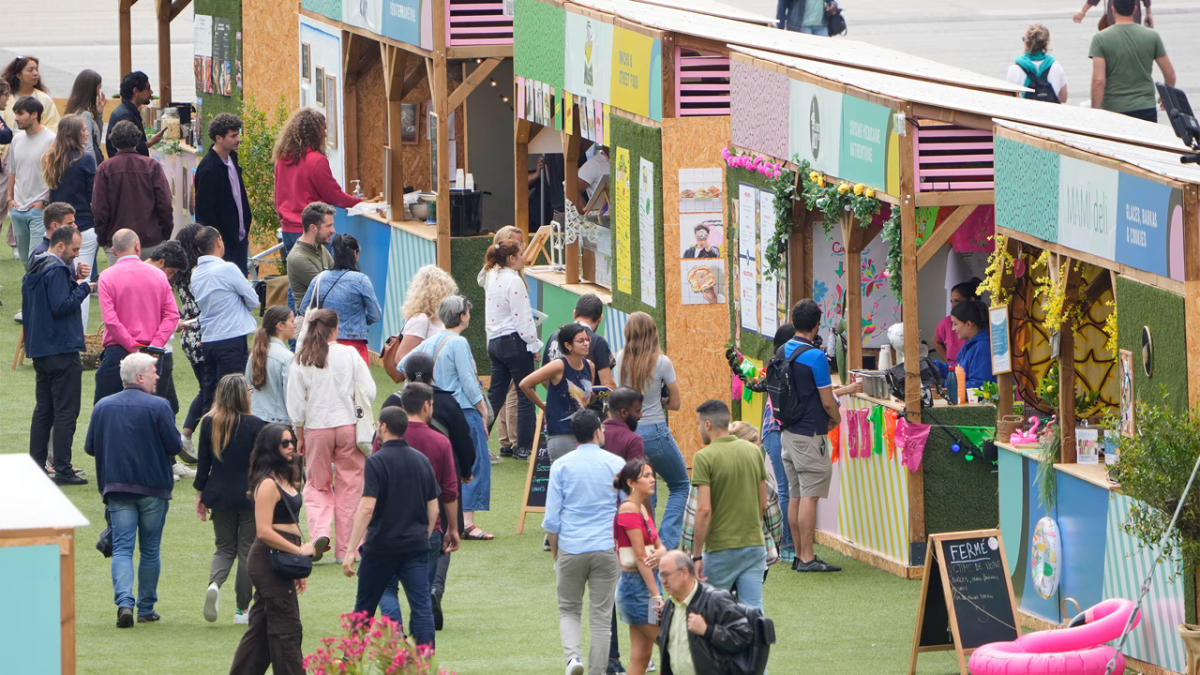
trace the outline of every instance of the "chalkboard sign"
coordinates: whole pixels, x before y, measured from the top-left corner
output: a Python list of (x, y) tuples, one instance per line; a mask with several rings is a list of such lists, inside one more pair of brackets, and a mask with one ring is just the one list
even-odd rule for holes
[(535, 429), (535, 436), (537, 449), (535, 453), (531, 453), (526, 483), (520, 510), (517, 533), (522, 534), (524, 530), (525, 519), (528, 513), (544, 513), (551, 466), (551, 461), (548, 451), (548, 440), (544, 430), (543, 420), (544, 412), (539, 412), (537, 418)]
[(922, 652), (956, 650), (962, 675), (968, 675), (966, 657), (982, 644), (1015, 640), (1019, 635), (1016, 608), (1000, 530), (979, 530), (975, 531), (930, 535), (920, 597), (909, 674), (915, 673), (917, 657)]

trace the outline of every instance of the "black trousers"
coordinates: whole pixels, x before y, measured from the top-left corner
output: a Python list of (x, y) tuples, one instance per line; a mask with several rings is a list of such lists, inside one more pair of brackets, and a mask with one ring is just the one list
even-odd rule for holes
[(203, 366), (203, 362), (197, 363), (192, 363), (189, 361), (197, 382), (199, 389), (196, 395), (189, 406), (184, 425), (184, 429), (194, 430), (198, 428), (200, 420), (204, 413), (203, 406), (204, 377)]
[(203, 404), (203, 412), (207, 412), (211, 407), (217, 385), (223, 376), (232, 373), (243, 374), (249, 357), (246, 335), (218, 341), (202, 343), (204, 378), (202, 382)]
[(225, 253), (222, 260), (236, 264), (243, 275), (248, 275), (248, 260), (249, 244), (248, 239), (238, 242), (225, 241)]
[[(255, 588), (254, 603), (250, 610), (248, 627), (236, 649), (229, 675), (263, 675), (270, 665), (275, 675), (304, 675), (302, 644), (303, 631), (294, 581), (278, 577), (271, 568), (268, 557), (269, 547), (256, 538), (251, 547), (248, 559), (249, 574)], [(287, 539), (299, 546), (300, 537), (289, 534), (282, 534)]]
[[(488, 430), (489, 436), (496, 421), (495, 418), (503, 408), (511, 382), (519, 384), (527, 376), (533, 372), (535, 355), (529, 352), (525, 343), (516, 332), (489, 340), (488, 353), (491, 363), (491, 379), (488, 396), (494, 415), (489, 421)], [(522, 392), (518, 392), (518, 446), (527, 449), (534, 448), (534, 428), (536, 419), (533, 402)]]
[(1150, 108), (1123, 112), (1124, 115), (1136, 118), (1155, 123), (1158, 121), (1158, 110), (1154, 107)]
[[(120, 362), (130, 353), (119, 345), (110, 345), (104, 349), (95, 377), (94, 405), (103, 398), (122, 391), (124, 386), (120, 376)], [(173, 378), (173, 353), (165, 353), (158, 358), (157, 370), (160, 377), (154, 394), (170, 402), (174, 414), (178, 414), (179, 406)]]
[(56, 472), (65, 475), (72, 472), (72, 446), (81, 404), (81, 388), (82, 368), (79, 353), (75, 352), (33, 359), (36, 381), (36, 402), (30, 429), (30, 454), (39, 467), (45, 467), (52, 429), (53, 433), (53, 466)]

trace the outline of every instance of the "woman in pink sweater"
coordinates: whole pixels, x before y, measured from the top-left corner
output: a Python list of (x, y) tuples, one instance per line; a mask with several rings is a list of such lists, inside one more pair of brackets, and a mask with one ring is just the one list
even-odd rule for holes
[(300, 217), (303, 210), (310, 203), (319, 201), (341, 208), (349, 208), (363, 201), (344, 192), (333, 175), (325, 151), (327, 129), (325, 116), (313, 108), (303, 108), (292, 114), (278, 138), (273, 153), (275, 164), (275, 204), (281, 223), (286, 256), (295, 242), (303, 233)]

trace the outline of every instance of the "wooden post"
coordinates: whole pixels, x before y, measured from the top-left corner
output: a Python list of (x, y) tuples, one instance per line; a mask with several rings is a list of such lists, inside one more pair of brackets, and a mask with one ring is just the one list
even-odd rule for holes
[(119, 36), (120, 70), (121, 77), (132, 71), (131, 38), (131, 7), (137, 0), (120, 0), (119, 7)]
[[(578, 116), (572, 115), (574, 124), (570, 134), (565, 137), (564, 158), (564, 189), (565, 199), (570, 203), (574, 204), (581, 217), (586, 206), (586, 192), (582, 194), (578, 187), (578, 163), (580, 152), (581, 140), (578, 124)], [(579, 271), (580, 259), (580, 242), (578, 237), (574, 243), (570, 243), (565, 246), (565, 269), (566, 283), (572, 285), (580, 283)], [(567, 224), (563, 222), (564, 229)]]
[(531, 122), (514, 117), (515, 130), (514, 135), (514, 192), (515, 220), (514, 225), (522, 230), (527, 236), (529, 232), (528, 142), (531, 136)]
[[(1189, 401), (1192, 410), (1200, 404), (1200, 234), (1195, 227), (1184, 227), (1185, 326)], [(1196, 186), (1188, 185), (1184, 192), (1184, 223), (1196, 223), (1200, 218), (1200, 197)]]
[(437, 140), (437, 159), (438, 169), (437, 186), (437, 265), (447, 272), (451, 272), (451, 265), (449, 143), (449, 81), (447, 67), (447, 23), (446, 0), (432, 0), (432, 11), (434, 31), (434, 42), (433, 65), (430, 82), (434, 85), (433, 92), (435, 113), (438, 117)]
[[(1014, 402), (1013, 388), (1014, 384), (1014, 377), (1012, 371), (997, 375), (997, 383), (999, 394), (999, 404), (997, 410), (997, 418), (998, 422), (1006, 416), (1012, 414)], [(1015, 274), (1011, 271), (1005, 273), (1002, 279), (1002, 287), (1011, 288), (1015, 285)], [(1011, 256), (1015, 256), (1019, 248), (1019, 243), (1009, 237), (1006, 244), (1006, 251)], [(1012, 344), (1011, 322), (1008, 343)], [(997, 439), (1005, 442), (1009, 439)]]
[(788, 299), (789, 305), (787, 309), (789, 314), (791, 306), (803, 298), (811, 297), (813, 282), (812, 275), (813, 215), (798, 202), (793, 202), (792, 211), (792, 234), (789, 241), (788, 277), (789, 289)]
[(661, 42), (662, 84), (661, 89), (662, 115), (663, 119), (676, 117), (676, 96), (677, 98), (675, 75), (676, 66), (675, 59), (676, 46), (674, 33), (664, 33)]
[(395, 47), (380, 42), (380, 50), (384, 73), (385, 91), (388, 100), (387, 117), (387, 141), (390, 148), (390, 192), (392, 196), (392, 219), (402, 219), (403, 209), (403, 191), (404, 181), (402, 157), (401, 124), (401, 105), (405, 92), (403, 86), (407, 61), (407, 52)]
[[(921, 423), (921, 388), (919, 374), (919, 336), (917, 244), (917, 226), (915, 210), (915, 138), (910, 131), (909, 135), (900, 139), (899, 148), (900, 152), (902, 261), (902, 314), (904, 330), (904, 347), (906, 380), (905, 393), (906, 417), (909, 422)], [(908, 513), (910, 537), (913, 542), (922, 542), (926, 540), (924, 505), (923, 464), (916, 471), (909, 474), (907, 482), (909, 505)], [(909, 103), (904, 111), (907, 120), (913, 117), (912, 107)]]
[[(1059, 420), (1061, 432), (1061, 462), (1076, 463), (1075, 436), (1076, 415), (1075, 404), (1074, 324), (1065, 320), (1060, 329), (1059, 338)], [(1065, 291), (1064, 307), (1071, 307), (1078, 300), (1081, 272), (1076, 270), (1080, 263), (1064, 257), (1068, 264)]]
[(170, 22), (171, 0), (157, 0), (158, 54), (159, 108), (166, 108), (171, 102), (172, 95), (171, 72), (171, 55)]
[(847, 354), (849, 369), (862, 369), (862, 298), (860, 277), (861, 273), (861, 257), (862, 245), (858, 243), (855, 230), (860, 228), (849, 213), (843, 213), (840, 220), (840, 225), (846, 252), (846, 307), (845, 318), (847, 325), (846, 337), (847, 341)]
[(77, 671), (77, 660), (75, 591), (74, 530), (53, 530), (60, 540), (60, 571), (62, 582), (62, 593), (60, 601), (60, 607), (62, 627), (61, 643), (62, 663), (62, 675), (74, 675)]

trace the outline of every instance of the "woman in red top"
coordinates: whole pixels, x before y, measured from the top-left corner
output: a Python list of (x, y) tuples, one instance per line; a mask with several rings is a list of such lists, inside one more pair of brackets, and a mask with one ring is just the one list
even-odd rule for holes
[(622, 570), (617, 589), (616, 605), (622, 621), (630, 627), (631, 647), (628, 675), (645, 675), (658, 633), (658, 617), (663, 604), (661, 587), (657, 575), (658, 564), (666, 550), (659, 538), (649, 508), (649, 498), (654, 492), (656, 480), (652, 466), (642, 459), (635, 459), (628, 462), (614, 480), (614, 487), (628, 497), (620, 506), (614, 524), (614, 532), (620, 565)]
[(301, 213), (308, 204), (320, 201), (346, 210), (363, 200), (344, 192), (333, 175), (325, 152), (327, 128), (325, 116), (313, 108), (303, 108), (292, 114), (278, 138), (273, 151), (275, 166), (275, 206), (280, 218), (286, 255), (302, 234)]

